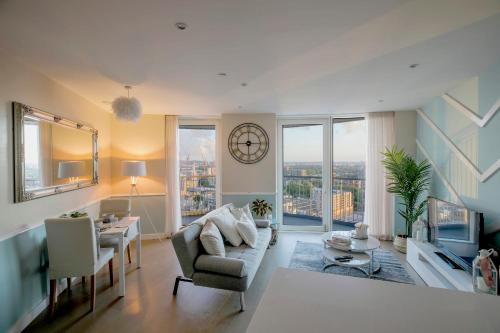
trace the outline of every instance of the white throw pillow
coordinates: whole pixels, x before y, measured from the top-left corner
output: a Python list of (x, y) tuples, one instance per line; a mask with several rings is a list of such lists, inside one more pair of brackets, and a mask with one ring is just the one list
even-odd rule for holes
[(241, 245), (242, 241), (243, 241), (236, 228), (237, 221), (235, 218), (227, 208), (224, 208), (220, 213), (216, 215), (209, 218), (208, 221), (212, 221), (218, 228), (227, 241), (233, 246), (237, 247), (237, 246)]
[(255, 223), (252, 214), (250, 210), (249, 204), (246, 204), (246, 205), (240, 208), (233, 208), (232, 207), (231, 212), (238, 221), (241, 220), (242, 215), (246, 215), (251, 222)]
[(250, 220), (246, 214), (243, 214), (240, 220), (236, 223), (236, 227), (241, 237), (246, 244), (251, 247), (255, 248), (257, 244), (258, 232), (255, 223), (251, 220)]
[(222, 236), (219, 230), (215, 224), (208, 220), (204, 226), (200, 235), (200, 239), (203, 246), (205, 250), (208, 254), (218, 256), (225, 257), (225, 250), (223, 241)]

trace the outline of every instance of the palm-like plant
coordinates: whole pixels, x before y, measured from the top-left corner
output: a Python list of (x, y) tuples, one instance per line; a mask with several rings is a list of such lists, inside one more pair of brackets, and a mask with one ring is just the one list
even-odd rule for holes
[(406, 225), (406, 237), (411, 236), (413, 223), (424, 213), (426, 200), (418, 201), (422, 194), (429, 189), (431, 170), (431, 166), (426, 159), (419, 163), (402, 149), (398, 149), (396, 145), (390, 149), (386, 148), (386, 151), (383, 153), (384, 157), (383, 164), (386, 169), (389, 181), (387, 188), (388, 192), (392, 193), (401, 198), (403, 202), (401, 203), (402, 208), (398, 209), (398, 213), (405, 219)]

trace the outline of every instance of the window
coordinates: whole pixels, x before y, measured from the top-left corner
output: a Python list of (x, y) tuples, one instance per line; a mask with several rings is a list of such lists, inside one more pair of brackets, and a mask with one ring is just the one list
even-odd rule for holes
[(216, 132), (215, 125), (180, 125), (179, 128), (180, 190), (182, 222), (185, 225), (216, 208), (217, 197), (216, 188)]

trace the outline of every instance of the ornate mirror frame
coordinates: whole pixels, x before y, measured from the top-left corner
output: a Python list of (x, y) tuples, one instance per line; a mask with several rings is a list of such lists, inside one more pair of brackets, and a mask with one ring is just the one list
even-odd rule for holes
[[(71, 191), (91, 186), (98, 184), (98, 148), (97, 144), (98, 136), (98, 131), (90, 126), (67, 119), (18, 102), (12, 102), (13, 127), (14, 177), (14, 203), (23, 202), (60, 193)], [(27, 190), (25, 184), (24, 134), (24, 124), (25, 116), (36, 119), (87, 132), (92, 133), (92, 179), (74, 183), (51, 186), (44, 187), (32, 190)]]

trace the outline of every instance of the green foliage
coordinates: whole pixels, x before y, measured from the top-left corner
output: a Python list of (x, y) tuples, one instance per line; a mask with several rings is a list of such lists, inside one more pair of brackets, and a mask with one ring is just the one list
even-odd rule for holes
[(311, 182), (307, 181), (292, 181), (288, 182), (285, 189), (285, 193), (290, 195), (294, 197), (310, 198), (311, 192), (313, 188), (313, 184)]
[(265, 200), (255, 199), (252, 203), (251, 209), (253, 213), (257, 216), (264, 216), (268, 213), (272, 213), (272, 205), (270, 204)]
[(426, 200), (418, 200), (423, 193), (429, 189), (430, 182), (431, 166), (426, 159), (418, 163), (402, 149), (398, 149), (396, 145), (389, 149), (387, 148), (383, 154), (385, 159), (382, 162), (386, 170), (389, 181), (387, 188), (388, 192), (395, 194), (402, 199), (402, 208), (398, 209), (398, 213), (406, 220), (406, 230), (407, 236), (411, 236), (412, 232), (412, 224), (424, 213)]

